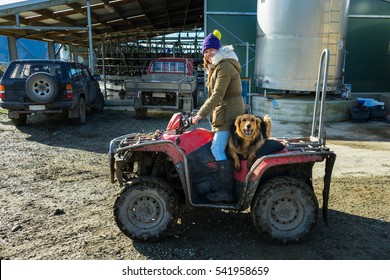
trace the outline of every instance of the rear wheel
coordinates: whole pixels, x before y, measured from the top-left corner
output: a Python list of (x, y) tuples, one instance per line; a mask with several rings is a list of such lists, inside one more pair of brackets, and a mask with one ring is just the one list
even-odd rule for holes
[(304, 182), (291, 177), (278, 177), (268, 181), (260, 187), (260, 189), (252, 203), (251, 212), (252, 220), (257, 230), (262, 237), (273, 243), (293, 243), (302, 239), (305, 235), (311, 231), (317, 221), (318, 211), (318, 201), (312, 189)]
[(140, 98), (134, 98), (134, 108), (137, 120), (138, 119), (146, 119), (147, 117), (147, 108), (142, 108), (141, 106), (141, 102)]
[(129, 183), (127, 183), (125, 188), (116, 200), (114, 207), (114, 214), (115, 220), (120, 230), (133, 240), (148, 241), (156, 241), (165, 237), (169, 232), (172, 225), (176, 222), (178, 213), (178, 204), (173, 190), (164, 182), (158, 179), (148, 177), (136, 179)]
[(22, 126), (26, 124), (27, 118), (27, 114), (20, 114), (18, 119), (14, 119), (14, 118), (11, 119), (12, 123), (16, 126)]

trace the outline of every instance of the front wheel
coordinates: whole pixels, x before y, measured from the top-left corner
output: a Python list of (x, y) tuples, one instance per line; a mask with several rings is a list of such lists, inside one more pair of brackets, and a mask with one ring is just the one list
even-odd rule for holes
[(263, 238), (273, 243), (293, 243), (302, 239), (305, 235), (311, 231), (317, 221), (318, 213), (318, 201), (312, 189), (304, 182), (291, 177), (277, 177), (268, 181), (259, 188), (261, 188), (252, 202), (251, 211), (252, 220), (256, 229)]
[(158, 179), (152, 178), (140, 178), (126, 184), (125, 188), (118, 197), (114, 205), (114, 214), (115, 220), (120, 230), (133, 240), (146, 241), (155, 241), (163, 239), (169, 232), (172, 225), (176, 222), (178, 213), (178, 204), (173, 190), (164, 182)]
[(105, 109), (104, 108), (105, 103), (104, 96), (99, 92), (96, 99), (96, 104), (91, 109), (92, 112), (97, 113), (101, 112)]

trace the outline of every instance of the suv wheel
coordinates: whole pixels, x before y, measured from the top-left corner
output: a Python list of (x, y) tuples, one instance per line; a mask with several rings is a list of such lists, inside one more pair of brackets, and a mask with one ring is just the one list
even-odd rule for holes
[(96, 113), (101, 112), (103, 111), (104, 107), (104, 98), (102, 94), (100, 93), (98, 93), (96, 104), (91, 108), (92, 112)]
[(29, 98), (34, 101), (38, 103), (48, 103), (54, 100), (57, 96), (59, 89), (58, 81), (51, 75), (47, 73), (43, 72), (38, 72), (30, 76), (26, 81), (26, 91)]
[(291, 177), (282, 177), (284, 176), (271, 179), (258, 188), (261, 188), (252, 202), (251, 211), (252, 220), (256, 229), (262, 237), (273, 243), (293, 243), (298, 241), (311, 231), (317, 221), (318, 211), (318, 202), (312, 189), (304, 182)]
[(14, 119), (14, 118), (11, 119), (12, 123), (16, 126), (22, 126), (26, 124), (27, 118), (27, 114), (20, 114), (18, 119)]

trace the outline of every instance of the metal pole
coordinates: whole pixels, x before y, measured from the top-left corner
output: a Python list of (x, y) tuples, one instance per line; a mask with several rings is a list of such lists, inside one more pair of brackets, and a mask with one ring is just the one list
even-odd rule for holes
[[(208, 5), (207, 0), (204, 0), (204, 38), (206, 38), (208, 29), (207, 27), (208, 21), (208, 9), (207, 11)], [(206, 96), (208, 96), (206, 82), (206, 77), (207, 73), (205, 67), (203, 70), (203, 81), (204, 89), (203, 91)], [(203, 53), (202, 52), (202, 57), (203, 57)], [(203, 61), (202, 59), (202, 63), (203, 65)], [(201, 50), (202, 51), (202, 47)]]
[(103, 39), (101, 43), (102, 55), (102, 66), (103, 70), (102, 72), (104, 79), (104, 94), (106, 100), (107, 98), (107, 88), (106, 83), (107, 79), (106, 79), (105, 62), (105, 44)]
[(249, 56), (249, 42), (246, 42), (246, 77), (248, 77), (248, 72)]
[(89, 64), (92, 74), (93, 76), (94, 74), (94, 69), (93, 50), (92, 34), (91, 15), (91, 11), (90, 4), (90, 0), (87, 0), (87, 12), (88, 24), (89, 42)]
[[(323, 124), (324, 106), (327, 87), (328, 72), (329, 60), (330, 55), (328, 49), (324, 49), (321, 55), (319, 63), (319, 67), (317, 81), (315, 100), (314, 107), (311, 137), (310, 136), (311, 141), (318, 141), (322, 146), (323, 142)], [(320, 99), (320, 88), (321, 86), (320, 79), (323, 74), (322, 89), (321, 104), (318, 104)], [(316, 127), (318, 123), (318, 128)], [(325, 58), (325, 63), (324, 61)]]

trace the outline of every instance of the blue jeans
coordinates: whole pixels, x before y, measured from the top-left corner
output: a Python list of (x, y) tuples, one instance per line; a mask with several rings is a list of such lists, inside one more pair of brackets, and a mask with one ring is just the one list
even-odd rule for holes
[(229, 131), (218, 131), (214, 133), (214, 135), (211, 146), (211, 151), (216, 161), (228, 160), (227, 159), (225, 152), (226, 146), (227, 146), (230, 133)]

